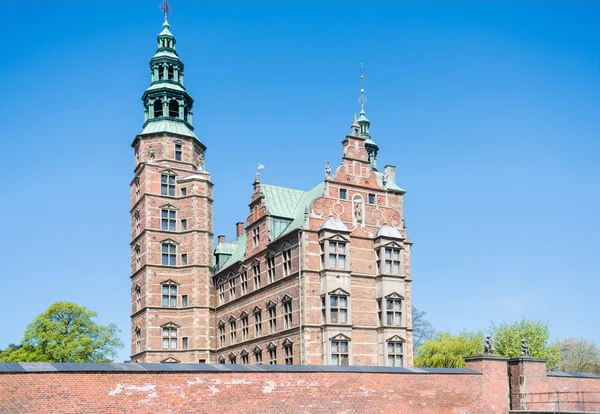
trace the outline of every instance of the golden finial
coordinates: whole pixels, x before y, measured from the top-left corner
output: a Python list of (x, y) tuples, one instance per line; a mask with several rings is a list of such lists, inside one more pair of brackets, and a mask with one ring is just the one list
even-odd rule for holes
[(163, 1), (160, 7), (164, 14), (164, 20), (166, 24), (168, 20), (168, 15), (171, 10), (168, 0), (163, 0)]

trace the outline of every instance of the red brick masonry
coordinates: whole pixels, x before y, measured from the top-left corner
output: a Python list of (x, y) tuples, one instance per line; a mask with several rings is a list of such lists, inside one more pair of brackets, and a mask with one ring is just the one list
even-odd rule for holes
[[(467, 369), (432, 369), (372, 367), (213, 365), (195, 364), (52, 364), (38, 363), (0, 364), (0, 413), (7, 413), (189, 413), (321, 413), (435, 413), (488, 414), (509, 412), (509, 373), (505, 358), (474, 357), (467, 359)], [(580, 391), (600, 391), (600, 376), (592, 375), (585, 379), (574, 377), (547, 377), (539, 371), (540, 362), (522, 361), (517, 364), (511, 360), (511, 372), (518, 366), (527, 375), (528, 364), (533, 364), (537, 376), (524, 378), (529, 389), (552, 390), (565, 387)]]

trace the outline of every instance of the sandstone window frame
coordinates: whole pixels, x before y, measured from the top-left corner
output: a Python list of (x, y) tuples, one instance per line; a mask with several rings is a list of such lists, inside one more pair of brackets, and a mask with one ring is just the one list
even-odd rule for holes
[(173, 322), (169, 322), (160, 326), (161, 332), (161, 348), (164, 350), (178, 350), (178, 338), (179, 330), (180, 326), (173, 323)]
[(397, 292), (393, 292), (377, 299), (378, 315), (379, 326), (386, 327), (401, 327), (405, 326), (405, 298)]
[(241, 361), (242, 364), (249, 364), (249, 355), (248, 351), (244, 348), (243, 348), (240, 353)]
[(228, 281), (228, 289), (229, 301), (230, 301), (236, 298), (236, 284), (235, 275), (236, 274), (230, 273)]
[(225, 280), (221, 278), (217, 280), (218, 300), (218, 304), (221, 305), (225, 304)]
[(322, 310), (322, 315), (325, 317), (324, 324), (342, 325), (351, 325), (351, 294), (343, 289), (338, 288), (325, 294), (321, 296)]
[(140, 268), (141, 264), (141, 247), (139, 243), (136, 243), (135, 247), (134, 248), (135, 256), (136, 270)]
[(254, 286), (254, 290), (259, 290), (262, 286), (261, 276), (260, 261), (258, 260), (254, 260), (252, 263), (253, 280)]
[(160, 194), (163, 196), (175, 197), (176, 190), (176, 186), (177, 174), (170, 170), (164, 170), (160, 172), (160, 181), (161, 189)]
[(249, 338), (249, 322), (248, 313), (244, 310), (240, 315), (241, 333), (241, 337), (242, 341), (247, 341)]
[(260, 245), (260, 225), (258, 225), (252, 229), (252, 242), (253, 248), (258, 248)]
[(273, 365), (277, 364), (277, 346), (274, 342), (270, 342), (267, 347), (268, 354), (269, 358), (269, 365)]
[(134, 289), (135, 297), (136, 308), (137, 310), (141, 309), (141, 285), (137, 283)]
[(291, 329), (293, 322), (293, 316), (292, 297), (286, 294), (281, 300), (281, 304), (283, 309), (284, 329)]
[(174, 267), (177, 266), (177, 253), (179, 243), (178, 243), (171, 239), (165, 239), (160, 242), (161, 246), (161, 265), (164, 266)]
[(225, 357), (222, 355), (221, 354), (218, 358), (218, 364), (225, 364)]
[(178, 307), (178, 302), (177, 298), (179, 291), (179, 284), (171, 279), (169, 279), (160, 283), (161, 301), (161, 307), (169, 307), (173, 308)]
[(167, 204), (159, 206), (160, 212), (160, 227), (161, 231), (166, 231), (173, 232), (177, 230), (177, 216), (178, 208), (170, 204)]
[(284, 363), (287, 365), (292, 365), (293, 363), (293, 341), (292, 341), (288, 338), (286, 338), (282, 343), (284, 351)]
[(283, 246), (284, 247), (282, 251), (282, 261), (283, 273), (283, 277), (285, 277), (289, 276), (293, 274), (292, 257), (292, 246), (288, 244)]
[(182, 337), (182, 344), (181, 349), (188, 349), (189, 347), (189, 337)]
[(254, 362), (256, 364), (262, 364), (262, 349), (260, 346), (256, 346), (253, 348)]
[(240, 272), (240, 286), (241, 296), (246, 295), (248, 292), (248, 273), (247, 268), (243, 267)]
[(277, 303), (272, 300), (270, 300), (266, 305), (267, 313), (268, 315), (269, 333), (273, 333), (277, 332)]
[(267, 265), (268, 283), (272, 283), (276, 281), (276, 270), (275, 257), (272, 253), (266, 257)]
[(349, 236), (336, 233), (326, 230), (322, 230), (319, 240), (321, 251), (321, 270), (346, 272), (351, 270), (351, 246)]
[(230, 339), (230, 344), (235, 344), (237, 339), (237, 325), (236, 318), (232, 315), (229, 319)]
[(254, 319), (254, 328), (255, 338), (262, 336), (262, 308), (256, 306), (253, 311)]
[(174, 159), (177, 161), (182, 161), (183, 147), (183, 143), (180, 141), (174, 143)]
[(226, 344), (226, 337), (225, 322), (221, 319), (218, 324), (218, 335), (219, 347), (224, 347)]
[(141, 330), (140, 326), (136, 326), (134, 330), (135, 335), (135, 339), (136, 351), (137, 353), (141, 352)]
[(394, 335), (386, 340), (385, 351), (384, 357), (386, 366), (403, 367), (405, 366), (406, 341), (398, 335)]
[(351, 344), (351, 338), (341, 333), (334, 336), (329, 339), (329, 348), (328, 352), (329, 360), (329, 365), (342, 366), (348, 366), (352, 364), (351, 357), (352, 353)]
[(399, 240), (380, 236), (375, 241), (375, 248), (377, 259), (377, 275), (382, 276), (405, 277), (405, 267), (404, 263), (405, 259), (405, 247)]
[(230, 352), (229, 356), (228, 356), (230, 365), (231, 364), (237, 364), (237, 356), (234, 352)]

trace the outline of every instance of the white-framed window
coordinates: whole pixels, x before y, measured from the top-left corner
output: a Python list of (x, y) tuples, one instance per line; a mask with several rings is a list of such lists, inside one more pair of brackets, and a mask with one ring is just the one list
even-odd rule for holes
[(378, 310), (380, 325), (383, 326), (402, 326), (402, 297), (396, 294), (394, 294), (384, 298), (378, 300)]
[(276, 307), (274, 303), (267, 308), (268, 313), (269, 333), (273, 333), (276, 332), (277, 328), (277, 320)]
[(284, 321), (284, 329), (288, 329), (292, 327), (292, 300), (291, 298), (287, 298), (282, 301), (282, 302)]
[(248, 275), (246, 270), (244, 270), (240, 275), (240, 285), (241, 295), (243, 295), (247, 294), (248, 288)]
[(339, 241), (329, 241), (329, 269), (339, 269), (344, 270), (346, 267), (346, 243)]
[(345, 366), (349, 365), (349, 342), (346, 340), (340, 339), (336, 339), (331, 341), (331, 365)]
[(256, 262), (252, 267), (253, 274), (254, 288), (255, 290), (261, 288), (260, 266), (260, 263)]
[(277, 364), (277, 352), (276, 345), (272, 343), (270, 343), (268, 347), (269, 360), (269, 364)]
[(176, 210), (167, 208), (161, 208), (161, 230), (174, 231), (176, 230)]
[(253, 245), (254, 248), (259, 247), (260, 243), (260, 229), (257, 225), (252, 231), (252, 235)]
[(387, 344), (387, 365), (390, 366), (402, 367), (403, 365), (404, 345), (402, 341), (388, 341)]
[(400, 261), (400, 249), (394, 248), (384, 248), (385, 274), (400, 275), (400, 268), (401, 270)]
[(230, 278), (229, 282), (229, 300), (231, 300), (235, 299), (236, 295), (236, 291), (235, 280), (234, 278)]
[(241, 359), (241, 363), (244, 364), (249, 364), (249, 354), (244, 348), (240, 353)]
[(140, 269), (139, 268), (141, 264), (141, 248), (139, 244), (136, 244), (135, 249), (135, 257), (136, 269)]
[(267, 267), (268, 279), (269, 283), (271, 283), (275, 282), (276, 278), (275, 269), (275, 258), (276, 257), (272, 256), (267, 258)]
[(136, 199), (139, 198), (140, 192), (140, 180), (139, 176), (137, 176), (134, 178), (135, 190)]
[(229, 356), (229, 363), (232, 364), (236, 364), (237, 362), (237, 358), (235, 354), (234, 353), (230, 353)]
[(161, 174), (161, 195), (175, 196), (175, 175), (171, 174)]
[(177, 307), (177, 285), (173, 283), (166, 283), (161, 285), (161, 289), (162, 299), (161, 303), (163, 307)]
[(162, 326), (162, 349), (177, 349), (177, 327), (171, 326)]
[(229, 323), (230, 327), (230, 336), (231, 344), (235, 344), (236, 342), (236, 334), (237, 336), (236, 327), (236, 322), (234, 319), (230, 319)]
[(256, 364), (262, 364), (262, 349), (258, 347), (255, 347), (253, 351), (254, 356), (254, 360)]
[(161, 261), (162, 265), (169, 266), (176, 266), (177, 262), (176, 258), (177, 256), (177, 244), (170, 242), (163, 242), (161, 245)]
[(135, 331), (135, 338), (136, 348), (136, 352), (140, 352), (141, 350), (141, 328), (138, 326), (136, 326)]
[(335, 294), (329, 296), (330, 318), (330, 322), (333, 323), (345, 324), (348, 323), (348, 296)]
[(249, 324), (248, 315), (244, 313), (240, 318), (241, 322), (242, 341), (244, 341), (248, 340), (249, 336)]
[(287, 339), (283, 342), (284, 354), (284, 364), (289, 365), (293, 364), (293, 343), (288, 339)]
[(225, 286), (224, 281), (220, 280), (218, 283), (218, 295), (219, 305), (223, 305), (225, 302)]
[(136, 309), (138, 309), (138, 311), (141, 307), (141, 287), (138, 283), (135, 288), (135, 295)]
[(369, 193), (368, 196), (368, 203), (371, 204), (376, 204), (376, 195), (371, 193)]
[(255, 337), (258, 337), (262, 335), (262, 312), (263, 311), (258, 308), (257, 307), (254, 311), (254, 319), (255, 333)]
[(284, 276), (288, 276), (293, 273), (292, 272), (292, 260), (291, 249), (287, 248), (289, 249), (284, 250), (282, 254), (283, 260), (283, 272)]
[(141, 220), (139, 208), (134, 211), (134, 218), (136, 230), (136, 234), (139, 234), (141, 229)]
[(174, 152), (175, 156), (175, 160), (180, 161), (182, 160), (182, 144), (175, 144), (175, 150)]
[(225, 323), (221, 321), (218, 326), (219, 346), (221, 347), (225, 346), (226, 337), (225, 328)]

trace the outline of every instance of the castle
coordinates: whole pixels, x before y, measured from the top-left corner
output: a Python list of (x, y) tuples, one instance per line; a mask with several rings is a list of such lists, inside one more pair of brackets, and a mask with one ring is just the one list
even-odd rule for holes
[(150, 62), (152, 82), (143, 95), (145, 123), (133, 142), (135, 166), (131, 189), (131, 362), (262, 364), (384, 365), (410, 367), (413, 363), (411, 307), (410, 244), (403, 218), (403, 190), (396, 183), (394, 166), (377, 167), (378, 146), (371, 137), (363, 99), (360, 112), (342, 143), (341, 165), (325, 167), (324, 180), (308, 191), (263, 184), (256, 174), (247, 220), (236, 224), (236, 239), (228, 242), (221, 235), (213, 251), (212, 178), (205, 168), (205, 146), (196, 135), (192, 123), (193, 100), (184, 86), (184, 66), (175, 49), (176, 40), (166, 17), (158, 39), (158, 48)]

